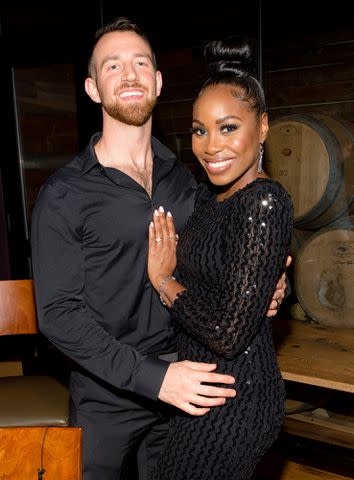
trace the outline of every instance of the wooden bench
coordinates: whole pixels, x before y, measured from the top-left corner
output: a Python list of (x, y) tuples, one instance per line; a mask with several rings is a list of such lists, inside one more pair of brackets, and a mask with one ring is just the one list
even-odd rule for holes
[(276, 346), (278, 362), (284, 379), (295, 382), (346, 392), (354, 393), (354, 329), (349, 329), (317, 326), (306, 322), (276, 318), (273, 323), (274, 329), (274, 338)]
[[(0, 377), (0, 480), (69, 480), (81, 480), (82, 429), (69, 427), (69, 392), (66, 386), (50, 376), (18, 375), (18, 374)], [(38, 328), (32, 280), (11, 280), (9, 281), (0, 281), (0, 336), (24, 335), (34, 335), (38, 333)], [(44, 470), (43, 476), (37, 472)]]
[[(341, 392), (354, 393), (354, 329), (324, 327), (306, 322), (276, 318), (274, 322), (274, 338), (277, 354), (278, 363), (284, 379), (293, 385), (297, 383), (310, 386), (315, 390), (319, 387), (319, 396), (326, 392)], [(354, 450), (354, 418), (351, 414), (345, 415), (328, 411), (315, 405), (311, 408), (304, 400), (303, 405), (305, 411), (300, 410), (294, 413), (290, 413), (299, 402), (287, 399), (289, 414), (284, 418), (283, 431), (290, 434)], [(283, 459), (277, 459), (261, 466), (264, 470), (261, 476), (256, 478), (260, 480), (348, 480), (354, 477), (347, 477), (323, 470)], [(284, 461), (281, 472), (273, 472), (278, 461)]]
[(342, 415), (334, 413), (330, 411), (319, 409), (313, 409), (315, 410), (297, 413), (287, 415), (283, 424), (283, 431), (293, 435), (301, 436), (310, 439), (328, 443), (350, 449), (354, 449), (354, 418), (348, 415)]

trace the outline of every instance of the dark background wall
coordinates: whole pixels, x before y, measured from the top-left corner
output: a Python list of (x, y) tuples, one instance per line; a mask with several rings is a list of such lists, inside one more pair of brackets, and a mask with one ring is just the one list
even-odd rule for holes
[(328, 6), (317, 0), (311, 2), (300, 0), (291, 4), (277, 0), (217, 3), (210, 5), (203, 2), (172, 1), (158, 7), (155, 3), (124, 4), (110, 0), (99, 0), (70, 2), (66, 0), (58, 2), (2, 0), (0, 10), (1, 38), (1, 88), (3, 131), (3, 148), (0, 164), (9, 250), (10, 274), (13, 278), (31, 276), (28, 239), (31, 210), (41, 184), (51, 172), (85, 145), (91, 134), (100, 129), (100, 108), (90, 101), (83, 89), (87, 61), (94, 32), (104, 23), (119, 15), (127, 15), (141, 24), (151, 39), (164, 79), (163, 91), (154, 114), (153, 133), (174, 150), (179, 158), (188, 165), (197, 176), (202, 175), (192, 154), (189, 130), (193, 98), (204, 76), (202, 49), (207, 41), (236, 33), (243, 33), (256, 39), (258, 45), (257, 60), (259, 77), (263, 81), (271, 120), (287, 113), (303, 113), (317, 111), (338, 115), (353, 124), (354, 120), (354, 7), (352, 3), (340, 0)]

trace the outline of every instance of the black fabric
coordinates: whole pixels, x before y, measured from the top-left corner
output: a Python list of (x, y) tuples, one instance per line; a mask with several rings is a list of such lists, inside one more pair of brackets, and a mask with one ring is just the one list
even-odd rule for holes
[(161, 448), (167, 429), (163, 405), (156, 399), (169, 362), (159, 359), (156, 352), (172, 351), (175, 341), (168, 310), (162, 306), (158, 296), (148, 280), (146, 269), (148, 242), (148, 226), (155, 209), (162, 205), (173, 213), (177, 229), (182, 228), (194, 207), (196, 183), (188, 169), (176, 160), (171, 151), (153, 138), (152, 147), (154, 152), (152, 197), (130, 177), (117, 169), (100, 166), (93, 147), (100, 137), (100, 133), (94, 135), (86, 149), (70, 163), (56, 172), (41, 189), (32, 216), (32, 252), (35, 292), (40, 329), (60, 350), (74, 361), (70, 381), (71, 405), (71, 424), (83, 427), (83, 480), (132, 479), (130, 471), (126, 469), (133, 454), (137, 454), (140, 480), (146, 480)]
[(222, 202), (218, 202), (213, 194), (204, 186), (200, 187), (194, 212), (180, 234), (178, 249), (178, 266), (181, 282), (187, 289), (174, 303), (173, 318), (178, 334), (178, 358), (218, 364), (217, 371), (235, 375), (237, 395), (234, 399), (228, 399), (225, 406), (210, 409), (209, 413), (201, 417), (178, 414), (171, 422), (168, 440), (154, 475), (153, 480), (198, 480), (226, 478), (230, 480), (248, 480), (261, 457), (277, 437), (284, 413), (284, 385), (277, 363), (272, 339), (271, 320), (265, 316), (277, 280), (283, 271), (290, 246), (292, 227), (292, 204), (289, 196), (280, 184), (269, 179), (257, 179)]
[[(151, 199), (141, 186), (125, 173), (113, 168), (105, 168), (99, 164), (93, 147), (100, 137), (99, 133), (94, 135), (85, 151), (50, 177), (41, 190), (32, 215), (32, 254), (35, 290), (40, 329), (63, 352), (91, 374), (110, 385), (154, 399), (157, 397), (168, 363), (158, 359), (145, 357), (149, 353), (168, 350), (175, 341), (169, 325), (169, 312), (162, 306), (156, 293), (149, 283), (146, 272), (148, 229), (154, 209), (162, 205), (173, 213), (177, 229), (181, 228), (193, 210), (196, 185), (190, 171), (177, 160), (170, 150), (153, 138), (152, 145), (154, 154), (153, 167), (153, 190)], [(85, 398), (80, 394), (74, 399), (78, 408)], [(83, 375), (79, 382), (84, 383), (87, 378)], [(81, 377), (78, 370), (75, 379)]]
[(139, 398), (127, 392), (123, 392), (112, 407), (110, 413), (95, 403), (95, 409), (94, 415), (88, 404), (81, 409), (76, 409), (75, 405), (71, 405), (71, 424), (83, 428), (82, 460), (83, 466), (83, 480), (149, 480), (153, 468), (156, 464), (167, 435), (168, 425), (168, 410), (162, 407), (156, 402)]

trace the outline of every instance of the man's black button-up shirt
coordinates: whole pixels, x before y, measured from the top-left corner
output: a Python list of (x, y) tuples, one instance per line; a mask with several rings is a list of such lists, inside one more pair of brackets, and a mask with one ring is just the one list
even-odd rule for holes
[(32, 216), (31, 236), (34, 282), (40, 329), (61, 350), (90, 373), (116, 387), (156, 399), (169, 363), (153, 358), (146, 358), (146, 354), (169, 349), (174, 342), (169, 323), (169, 313), (159, 300), (148, 279), (146, 271), (148, 242), (148, 226), (154, 210), (160, 206), (172, 212), (177, 232), (183, 226), (193, 209), (196, 183), (189, 170), (163, 145), (153, 137), (152, 144), (154, 155), (152, 197), (133, 179), (117, 169), (100, 166), (95, 154), (94, 145), (100, 137), (99, 133), (93, 136), (87, 148), (70, 163), (51, 176), (41, 189)]

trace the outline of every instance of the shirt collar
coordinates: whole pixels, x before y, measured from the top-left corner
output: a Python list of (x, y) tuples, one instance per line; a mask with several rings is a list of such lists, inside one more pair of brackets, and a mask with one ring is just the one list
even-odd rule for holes
[(91, 136), (90, 140), (85, 149), (79, 155), (81, 158), (81, 175), (88, 173), (94, 166), (99, 166), (99, 162), (95, 152), (94, 147), (101, 137), (103, 133), (98, 132)]
[[(80, 175), (83, 175), (87, 173), (96, 166), (100, 166), (94, 147), (102, 136), (102, 132), (97, 132), (91, 136), (90, 140), (88, 144), (84, 150), (78, 155), (82, 158), (81, 165), (81, 171)], [(154, 137), (152, 135), (152, 147), (154, 155), (165, 162), (167, 162), (171, 168), (176, 161), (176, 157), (174, 153), (167, 147)]]

